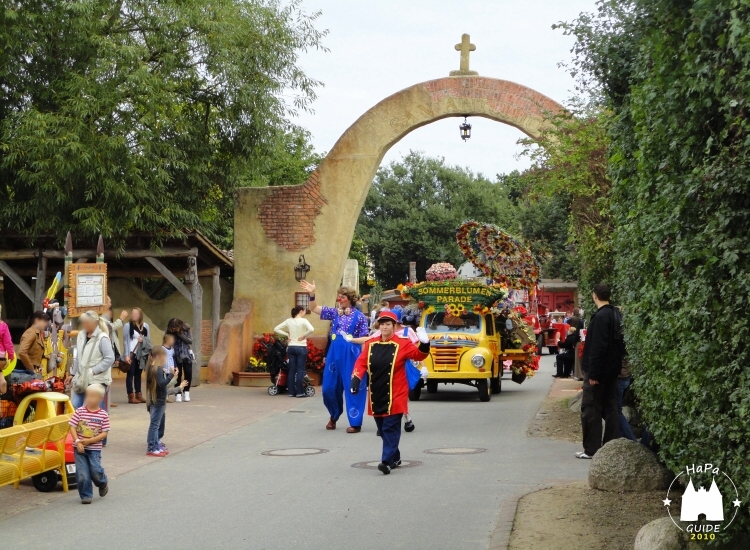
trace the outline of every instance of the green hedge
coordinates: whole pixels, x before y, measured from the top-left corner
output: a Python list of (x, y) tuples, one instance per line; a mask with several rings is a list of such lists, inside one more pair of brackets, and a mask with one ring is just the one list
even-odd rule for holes
[(636, 0), (603, 3), (598, 17), (583, 17), (566, 28), (578, 37), (577, 65), (599, 88), (616, 115), (611, 131), (612, 143), (611, 172), (614, 184), (613, 205), (616, 225), (614, 246), (619, 298), (627, 310), (627, 340), (644, 417), (661, 447), (661, 456), (675, 472), (692, 463), (711, 462), (730, 474), (738, 486), (743, 506), (731, 532), (750, 532), (747, 504), (750, 496), (750, 144), (750, 5), (747, 0), (682, 1)]

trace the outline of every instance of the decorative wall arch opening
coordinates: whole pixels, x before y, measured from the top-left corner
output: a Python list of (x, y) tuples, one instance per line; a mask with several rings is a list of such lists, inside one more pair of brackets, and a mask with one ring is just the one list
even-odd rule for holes
[(304, 254), (311, 268), (308, 278), (317, 281), (319, 303), (332, 303), (341, 278), (358, 217), (380, 163), (388, 150), (411, 131), (446, 117), (483, 117), (516, 127), (531, 138), (539, 137), (547, 112), (560, 112), (564, 107), (551, 99), (527, 87), (509, 81), (472, 75), (463, 74), (416, 84), (386, 98), (367, 111), (346, 130), (312, 176), (303, 185), (268, 188), (247, 188), (238, 190), (235, 205), (235, 299), (251, 300), (254, 305), (254, 332), (270, 331), (287, 313), (299, 288), (292, 271), (300, 253)]

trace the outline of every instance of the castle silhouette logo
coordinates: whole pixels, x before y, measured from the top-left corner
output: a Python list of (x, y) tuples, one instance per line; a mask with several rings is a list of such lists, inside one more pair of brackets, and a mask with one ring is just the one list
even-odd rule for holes
[[(680, 530), (688, 532), (691, 540), (713, 540), (719, 532), (727, 529), (733, 522), (739, 510), (741, 504), (736, 486), (729, 476), (711, 463), (699, 465), (692, 464), (674, 478), (668, 489), (667, 496), (663, 501), (673, 522)], [(671, 507), (673, 499), (669, 496), (678, 492), (676, 486), (686, 484), (682, 476), (686, 476), (688, 480), (680, 501), (681, 507), (679, 520), (683, 525), (677, 522), (672, 514)], [(707, 491), (698, 480), (708, 481), (709, 474), (711, 477), (710, 486)], [(731, 493), (735, 496), (733, 501), (728, 500)], [(724, 524), (728, 517), (728, 523)]]
[(687, 522), (694, 522), (699, 520), (699, 515), (704, 514), (707, 521), (724, 521), (723, 504), (723, 498), (716, 484), (715, 478), (712, 479), (710, 490), (707, 492), (702, 486), (696, 491), (691, 477), (682, 499), (680, 520)]

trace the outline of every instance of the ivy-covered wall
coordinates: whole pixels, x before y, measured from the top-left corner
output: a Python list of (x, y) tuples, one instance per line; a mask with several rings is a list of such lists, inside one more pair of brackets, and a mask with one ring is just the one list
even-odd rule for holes
[[(627, 312), (626, 337), (642, 411), (660, 446), (661, 456), (675, 472), (690, 463), (712, 462), (730, 475), (738, 486), (743, 506), (750, 496), (750, 119), (750, 4), (745, 0), (609, 0), (602, 3), (599, 16), (586, 16), (565, 27), (578, 38), (577, 63), (585, 82), (597, 89), (616, 114), (611, 130), (612, 146), (611, 169), (615, 223), (614, 246), (619, 297)], [(733, 533), (750, 532), (750, 518), (745, 509), (731, 529)]]

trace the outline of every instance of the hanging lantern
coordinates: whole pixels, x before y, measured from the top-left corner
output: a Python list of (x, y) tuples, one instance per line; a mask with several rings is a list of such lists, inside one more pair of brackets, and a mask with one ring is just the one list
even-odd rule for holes
[(294, 268), (295, 275), (295, 279), (299, 282), (306, 279), (306, 274), (310, 271), (310, 267), (305, 261), (304, 255), (300, 255), (298, 263)]
[(471, 138), (471, 130), (472, 126), (467, 122), (467, 118), (466, 116), (464, 122), (459, 126), (461, 138), (465, 141)]

